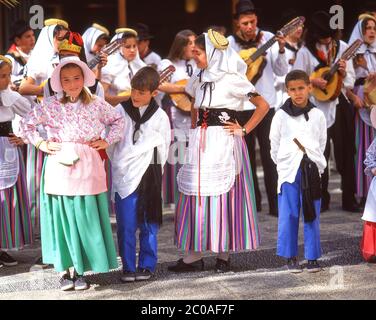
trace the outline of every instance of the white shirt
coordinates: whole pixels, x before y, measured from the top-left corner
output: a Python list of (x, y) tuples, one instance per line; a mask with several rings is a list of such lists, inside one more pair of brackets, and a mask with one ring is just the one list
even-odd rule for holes
[[(278, 43), (274, 43), (273, 46), (266, 51), (266, 55), (265, 57), (267, 62), (261, 77), (255, 85), (256, 90), (269, 104), (271, 108), (275, 108), (277, 104), (276, 92), (274, 86), (274, 74), (279, 76), (283, 76), (287, 74), (288, 70), (288, 65), (285, 54), (279, 54), (279, 47)], [(265, 31), (261, 31), (263, 35), (259, 44), (258, 47), (259, 48), (275, 35), (271, 32)], [(234, 36), (229, 36), (228, 38), (230, 46), (236, 51), (238, 52), (242, 49), (240, 45), (236, 42)], [(244, 105), (244, 110), (254, 110), (255, 106), (247, 100), (245, 100)]]
[(243, 101), (250, 98), (246, 94), (255, 92), (255, 87), (248, 81), (246, 77), (242, 77), (237, 74), (225, 74), (224, 76), (214, 83), (210, 100), (210, 91), (209, 84), (204, 91), (203, 83), (199, 81), (198, 71), (196, 72), (189, 81), (185, 89), (188, 94), (195, 98), (194, 108), (198, 108), (202, 107), (209, 108), (227, 108), (233, 110), (239, 111), (243, 110)]
[(295, 181), (296, 175), (303, 157), (303, 153), (293, 141), (294, 138), (298, 139), (301, 144), (305, 147), (308, 157), (315, 162), (321, 175), (327, 164), (324, 155), (327, 137), (326, 123), (324, 113), (315, 107), (308, 113), (309, 119), (307, 122), (303, 114), (294, 118), (281, 109), (276, 112), (273, 118), (269, 137), (271, 144), (271, 158), (277, 166), (278, 178), (278, 188), (277, 192), (280, 193), (281, 189), (281, 185), (285, 182), (292, 183)]
[(148, 55), (143, 58), (143, 61), (149, 66), (158, 66), (160, 63), (162, 59), (161, 58), (158, 54), (153, 51), (151, 51)]
[[(135, 126), (134, 121), (130, 118), (121, 105), (119, 105), (115, 108), (124, 116), (125, 122), (125, 133), (124, 138), (109, 149), (108, 153), (111, 160), (113, 176), (113, 193), (118, 193), (123, 200), (135, 191), (140, 183), (143, 176), (151, 162), (153, 160), (154, 148), (157, 147), (158, 153), (158, 157), (161, 162), (162, 169), (167, 160), (169, 148), (171, 140), (171, 134), (170, 123), (167, 115), (160, 107), (148, 121), (140, 125), (140, 134), (135, 144), (133, 144), (133, 133)], [(140, 113), (144, 113), (147, 107), (142, 107)]]
[[(26, 73), (25, 65), (22, 65), (14, 59), (14, 57), (8, 54), (4, 55), (9, 59), (11, 60), (12, 64), (12, 70), (11, 79), (12, 83), (18, 80), (22, 80), (24, 78), (24, 74)], [(29, 54), (24, 53), (22, 50), (17, 47), (16, 46), (17, 53), (27, 62), (32, 52), (31, 50)]]
[[(277, 110), (280, 108), (289, 97), (286, 90), (285, 82), (286, 74), (282, 76), (279, 76), (275, 75), (275, 82), (274, 84), (276, 92), (276, 98), (277, 102), (275, 108)], [(292, 69), (292, 65), (288, 62), (296, 59), (296, 52), (286, 47), (285, 48), (285, 58), (288, 64), (288, 71), (287, 73), (291, 71)], [(276, 55), (278, 54), (279, 48), (278, 46), (274, 46), (270, 49), (275, 52), (273, 53)]]
[[(311, 53), (306, 47), (302, 47), (298, 52), (297, 57), (292, 69), (295, 70), (299, 69), (305, 71), (309, 75), (311, 75), (319, 64), (319, 62)], [(334, 124), (335, 120), (336, 111), (336, 107), (338, 103), (338, 97), (335, 101), (321, 102), (316, 100), (314, 96), (311, 96), (310, 101), (317, 107), (324, 112), (325, 117), (327, 121), (327, 128), (329, 128)], [(348, 62), (346, 65), (346, 69), (347, 75), (344, 81), (343, 86), (346, 88), (352, 89), (354, 85), (354, 75), (355, 73), (352, 64)], [(340, 47), (335, 61), (333, 62), (335, 63), (339, 60), (344, 52), (348, 47), (346, 43), (340, 40)]]

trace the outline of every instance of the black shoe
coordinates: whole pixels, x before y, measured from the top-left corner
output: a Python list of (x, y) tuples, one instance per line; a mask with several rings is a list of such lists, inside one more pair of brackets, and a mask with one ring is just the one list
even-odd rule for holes
[(230, 264), (230, 260), (225, 261), (225, 260), (217, 258), (216, 260), (215, 269), (217, 273), (223, 273), (231, 271)]
[(81, 275), (77, 275), (74, 280), (74, 289), (78, 291), (81, 291), (89, 289), (90, 286), (86, 279)]
[(192, 263), (190, 263), (188, 264), (183, 261), (183, 259), (179, 259), (175, 265), (171, 266), (168, 267), (168, 270), (174, 272), (193, 272), (200, 271), (204, 270), (204, 264), (203, 259), (201, 259)]
[(74, 288), (74, 281), (70, 276), (70, 275), (66, 273), (61, 277), (59, 281), (60, 283), (60, 288), (62, 291), (66, 291), (70, 290)]
[(147, 269), (142, 268), (138, 268), (137, 273), (136, 271), (135, 279), (136, 281), (140, 281), (149, 280), (153, 275), (153, 273)]
[(274, 217), (278, 217), (278, 212), (273, 212), (275, 211), (271, 212), (273, 211), (269, 212), (269, 216), (270, 215)]
[(125, 283), (130, 282), (134, 282), (136, 279), (136, 274), (135, 272), (125, 271), (124, 270), (123, 274), (120, 279), (121, 281), (121, 282)]
[(0, 263), (1, 263), (5, 266), (14, 266), (18, 265), (18, 262), (13, 258), (5, 252), (3, 251), (1, 252), (0, 253)]
[(303, 271), (296, 257), (291, 258), (287, 259), (287, 270), (291, 273), (301, 273)]
[(322, 269), (318, 263), (317, 260), (308, 260), (307, 269), (307, 270), (309, 273), (313, 273), (321, 271)]

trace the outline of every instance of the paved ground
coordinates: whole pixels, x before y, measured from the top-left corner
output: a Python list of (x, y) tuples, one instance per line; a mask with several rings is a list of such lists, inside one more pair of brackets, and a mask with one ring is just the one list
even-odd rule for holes
[[(165, 209), (164, 222), (159, 235), (159, 263), (154, 281), (123, 284), (119, 281), (120, 274), (119, 270), (104, 274), (89, 275), (88, 278), (92, 285), (88, 292), (63, 292), (59, 290), (58, 278), (53, 269), (40, 270), (33, 268), (32, 263), (39, 251), (38, 243), (30, 248), (12, 254), (21, 262), (17, 267), (0, 267), (0, 299), (63, 299), (78, 300), (101, 299), (164, 299), (302, 299), (306, 300), (319, 299), (376, 299), (376, 265), (364, 263), (359, 251), (359, 245), (362, 229), (361, 214), (340, 211), (339, 200), (340, 193), (338, 177), (334, 176), (330, 186), (333, 197), (331, 210), (322, 214), (321, 223), (321, 234), (323, 253), (321, 263), (324, 268), (322, 272), (314, 274), (305, 272), (295, 275), (288, 273), (284, 267), (284, 260), (276, 257), (275, 252), (277, 228), (277, 219), (261, 212), (259, 217), (262, 239), (262, 245), (257, 251), (231, 254), (233, 272), (218, 275), (212, 270), (216, 258), (210, 254), (205, 257), (205, 272), (177, 275), (167, 271), (167, 266), (177, 260), (180, 255), (173, 243), (173, 214), (171, 209)], [(303, 261), (303, 247), (300, 245), (300, 256)], [(301, 227), (300, 243), (303, 243)]]

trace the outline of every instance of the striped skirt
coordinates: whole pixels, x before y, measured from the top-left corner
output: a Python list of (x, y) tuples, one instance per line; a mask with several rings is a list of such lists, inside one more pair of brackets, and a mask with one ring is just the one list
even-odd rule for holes
[(178, 247), (184, 251), (193, 251), (197, 252), (210, 251), (218, 253), (222, 252), (248, 250), (256, 249), (259, 245), (260, 241), (260, 236), (257, 219), (257, 212), (255, 204), (255, 199), (254, 188), (248, 153), (246, 145), (243, 138), (241, 152), (242, 166), (240, 172), (235, 179), (235, 183), (228, 193), (218, 196), (201, 196), (201, 200), (196, 196), (188, 196), (181, 193), (179, 197), (178, 204), (176, 208), (175, 231), (175, 242)]
[(365, 167), (364, 162), (365, 157), (366, 159), (366, 152), (373, 140), (375, 136), (374, 129), (366, 124), (361, 118), (357, 109), (355, 112), (355, 137), (356, 153), (355, 157), (356, 181), (356, 195), (361, 198), (365, 198), (367, 196), (372, 177), (367, 176), (364, 172)]
[(26, 170), (27, 174), (27, 187), (31, 212), (32, 223), (33, 229), (36, 234), (40, 234), (40, 188), (42, 168), (45, 155), (42, 151), (38, 150), (31, 144), (28, 145), (27, 154)]
[(20, 168), (17, 182), (13, 187), (2, 190), (0, 190), (0, 249), (19, 249), (32, 243), (33, 239), (32, 224), (28, 198), (26, 183), (25, 168), (21, 149), (18, 148)]

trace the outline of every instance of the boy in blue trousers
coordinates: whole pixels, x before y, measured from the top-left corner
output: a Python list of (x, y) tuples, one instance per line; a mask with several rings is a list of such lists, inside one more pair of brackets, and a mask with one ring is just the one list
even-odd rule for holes
[(326, 122), (324, 114), (309, 101), (311, 86), (309, 77), (304, 71), (294, 70), (286, 76), (285, 84), (290, 97), (275, 115), (273, 119), (270, 132), (271, 150), (271, 157), (277, 166), (278, 176), (278, 206), (279, 210), (278, 225), (277, 255), (287, 258), (287, 267), (290, 272), (297, 273), (303, 271), (298, 261), (298, 235), (300, 210), (303, 212), (304, 226), (304, 239), (305, 257), (308, 261), (307, 271), (316, 272), (322, 270), (316, 260), (321, 257), (320, 232), (319, 226), (320, 220), (320, 206), (321, 200), (320, 177), (326, 166), (324, 154), (326, 142)]

